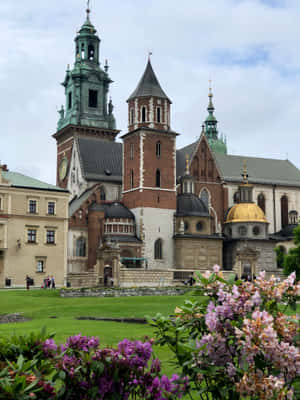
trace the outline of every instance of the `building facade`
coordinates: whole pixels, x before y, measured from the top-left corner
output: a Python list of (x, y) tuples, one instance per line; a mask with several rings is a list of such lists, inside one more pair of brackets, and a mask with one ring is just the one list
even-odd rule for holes
[(11, 286), (24, 286), (26, 275), (32, 278), (34, 286), (41, 287), (46, 276), (53, 276), (58, 286), (63, 286), (66, 281), (67, 273), (67, 251), (68, 211), (69, 193), (55, 186), (49, 185), (21, 174), (8, 171), (6, 166), (0, 166), (0, 287)]

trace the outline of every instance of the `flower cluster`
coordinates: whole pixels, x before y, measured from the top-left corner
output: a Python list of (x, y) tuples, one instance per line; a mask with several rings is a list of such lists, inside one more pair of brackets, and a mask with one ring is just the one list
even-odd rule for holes
[[(218, 266), (213, 266), (213, 272), (198, 273), (198, 284), (195, 292), (201, 296), (201, 300), (195, 302), (189, 301), (181, 308), (175, 309), (176, 321), (174, 329), (174, 321), (166, 322), (162, 317), (152, 324), (158, 328), (158, 335), (162, 344), (168, 343), (176, 355), (179, 363), (184, 360), (185, 368), (184, 372), (190, 376), (198, 390), (217, 399), (245, 398), (287, 400), (298, 398), (294, 387), (300, 375), (300, 366), (299, 337), (300, 328), (298, 315), (289, 316), (284, 313), (283, 309), (296, 304), (296, 300), (300, 293), (300, 283), (295, 284), (295, 274), (291, 274), (288, 278), (281, 282), (275, 276), (266, 281), (264, 272), (253, 282), (236, 281), (233, 275), (226, 281)], [(186, 345), (187, 335), (194, 340), (194, 344)]]

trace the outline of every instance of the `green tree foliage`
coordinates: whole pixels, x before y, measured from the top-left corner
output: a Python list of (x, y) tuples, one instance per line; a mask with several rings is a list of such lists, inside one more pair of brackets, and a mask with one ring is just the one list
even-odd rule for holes
[(288, 275), (295, 271), (296, 273), (296, 280), (299, 281), (300, 279), (300, 225), (294, 229), (294, 242), (296, 246), (294, 248), (290, 249), (288, 253), (284, 257), (284, 263), (283, 261), (284, 271), (285, 275)]

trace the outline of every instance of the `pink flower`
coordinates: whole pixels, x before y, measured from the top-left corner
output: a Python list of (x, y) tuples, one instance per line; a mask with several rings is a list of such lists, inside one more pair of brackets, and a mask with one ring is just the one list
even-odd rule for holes
[(220, 270), (220, 265), (219, 267), (216, 263), (213, 267), (213, 271), (216, 273), (218, 273)]

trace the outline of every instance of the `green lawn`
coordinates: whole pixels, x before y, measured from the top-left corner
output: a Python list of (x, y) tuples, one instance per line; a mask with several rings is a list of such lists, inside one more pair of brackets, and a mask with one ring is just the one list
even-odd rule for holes
[[(90, 321), (79, 321), (74, 318), (87, 316), (100, 317), (134, 317), (155, 316), (158, 312), (168, 316), (173, 313), (176, 306), (183, 304), (186, 296), (162, 296), (110, 298), (61, 298), (58, 291), (46, 290), (35, 290), (25, 291), (0, 291), (0, 314), (21, 313), (33, 320), (28, 322), (9, 324), (0, 324), (0, 335), (10, 335), (14, 333), (22, 335), (46, 326), (48, 332), (56, 332), (55, 339), (57, 343), (63, 343), (69, 335), (80, 334), (99, 337), (101, 346), (114, 346), (125, 338), (133, 340), (141, 339), (145, 336), (153, 337), (153, 329), (147, 325), (127, 323)], [(163, 362), (164, 372), (170, 375), (174, 371), (174, 367), (167, 362), (172, 355), (167, 348), (154, 348), (155, 353)]]

